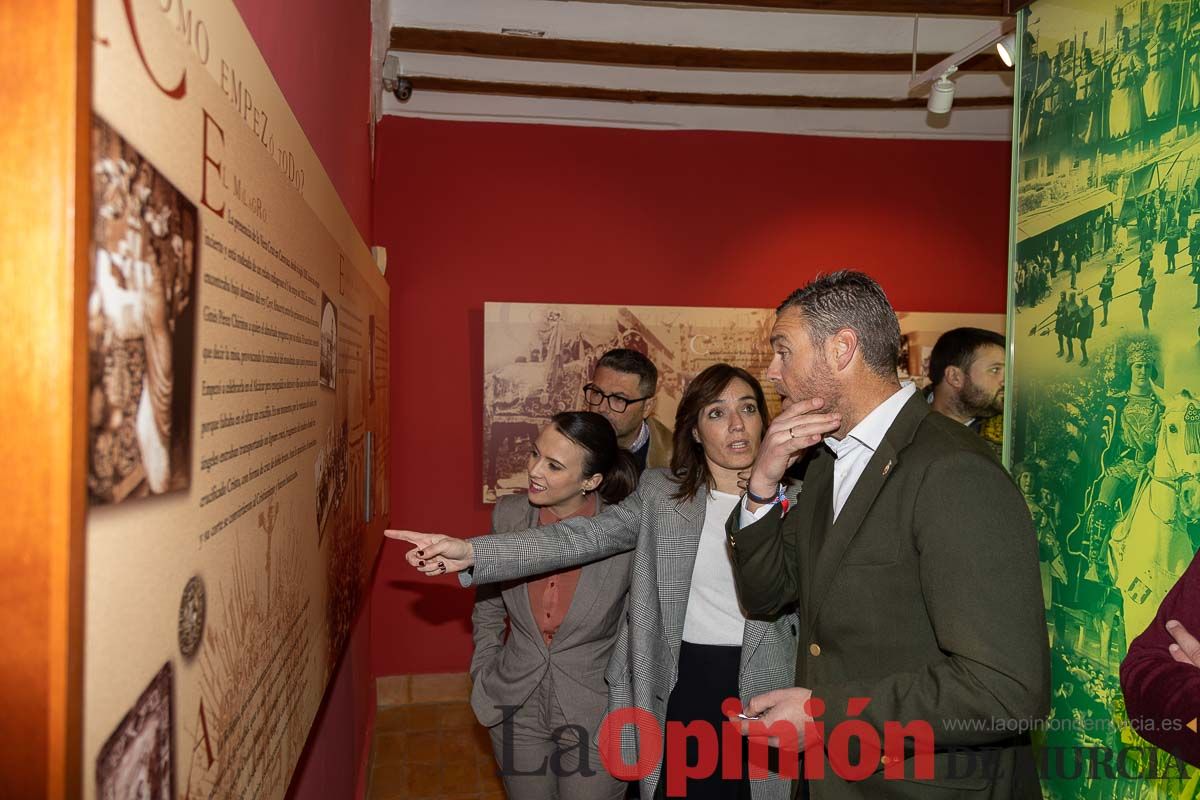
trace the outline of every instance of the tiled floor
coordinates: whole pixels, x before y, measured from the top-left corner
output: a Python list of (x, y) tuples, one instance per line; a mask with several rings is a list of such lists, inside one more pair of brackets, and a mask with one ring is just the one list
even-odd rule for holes
[(379, 706), (377, 712), (368, 800), (501, 800), (505, 797), (486, 729), (478, 724), (468, 703), (469, 678), (461, 675), (404, 676), (381, 679), (378, 688)]

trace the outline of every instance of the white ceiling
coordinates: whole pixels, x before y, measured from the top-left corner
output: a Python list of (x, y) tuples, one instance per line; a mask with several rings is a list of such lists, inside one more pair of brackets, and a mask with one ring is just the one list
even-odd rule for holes
[[(569, 0), (391, 0), (391, 26), (498, 33), (505, 28), (545, 31), (545, 38), (757, 50), (882, 53), (912, 53), (915, 26), (918, 53), (948, 53), (960, 50), (995, 27), (995, 19), (841, 14)], [(1011, 108), (957, 108), (949, 115), (930, 115), (923, 109), (797, 109), (612, 102), (422, 91), (403, 104), (384, 91), (382, 109), (389, 115), (455, 119), (654, 128), (733, 130), (824, 135), (923, 138), (1009, 139), (1011, 132)], [(895, 98), (908, 97), (909, 73), (808, 73), (630, 67), (392, 51), (406, 74), (475, 80), (667, 91)], [(1012, 73), (965, 72), (955, 76), (957, 98), (1012, 96)]]

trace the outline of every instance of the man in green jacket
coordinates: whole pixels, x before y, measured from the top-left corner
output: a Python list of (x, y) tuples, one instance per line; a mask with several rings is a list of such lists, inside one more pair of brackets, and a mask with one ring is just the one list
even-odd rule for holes
[[(748, 481), (748, 493), (727, 524), (739, 598), (748, 615), (771, 615), (794, 603), (800, 617), (796, 687), (755, 696), (734, 721), (754, 743), (796, 726), (808, 777), (795, 786), (815, 800), (851, 798), (1041, 798), (1028, 732), (1049, 709), (1049, 657), (1039, 573), (1036, 533), (1021, 493), (975, 434), (954, 421), (933, 412), (911, 385), (900, 386), (895, 371), (900, 335), (895, 313), (879, 285), (863, 273), (839, 272), (819, 277), (780, 305), (771, 339), (775, 355), (767, 374), (783, 398), (785, 409), (771, 425)], [(779, 499), (785, 471), (798, 462), (804, 473), (804, 486), (794, 507)], [(896, 728), (905, 724), (918, 734), (896, 746)]]

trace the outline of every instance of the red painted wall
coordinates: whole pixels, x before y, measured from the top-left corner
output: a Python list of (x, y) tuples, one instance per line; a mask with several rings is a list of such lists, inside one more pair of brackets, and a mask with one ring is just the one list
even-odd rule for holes
[(289, 104), (365, 241), (371, 245), (371, 158), (368, 121), (370, 116), (370, 0), (233, 0)]
[[(1003, 143), (843, 139), (721, 132), (671, 132), (385, 119), (378, 130), (374, 204), (376, 241), (388, 248), (391, 287), (392, 526), (464, 535), (487, 532), (491, 507), (481, 503), (482, 308), (485, 301), (756, 307), (771, 307), (817, 272), (852, 266), (876, 275), (899, 310), (1005, 312), (1010, 145)], [(427, 579), (409, 570), (402, 557), (407, 545), (385, 543), (373, 595), (373, 655), (376, 675), (466, 670), (470, 655), (469, 610), (473, 593), (459, 589), (455, 578)]]
[[(370, 0), (344, 0), (335, 4), (321, 0), (234, 0), (237, 7), (286, 98), (364, 240), (371, 244), (371, 163), (368, 126), (370, 95)], [(293, 800), (337, 800), (363, 797), (366, 764), (375, 712), (374, 677), (371, 670), (370, 603), (367, 597), (355, 623), (347, 649), (333, 675), (287, 794)]]

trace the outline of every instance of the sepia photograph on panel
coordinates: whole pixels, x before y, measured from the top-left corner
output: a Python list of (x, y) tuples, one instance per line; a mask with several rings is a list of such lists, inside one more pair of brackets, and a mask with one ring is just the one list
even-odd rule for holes
[(198, 220), (196, 207), (106, 121), (96, 116), (92, 120), (93, 169), (92, 271), (87, 304), (88, 372), (88, 497), (94, 506), (185, 489), (190, 485), (191, 409), (195, 332), (195, 290)]

